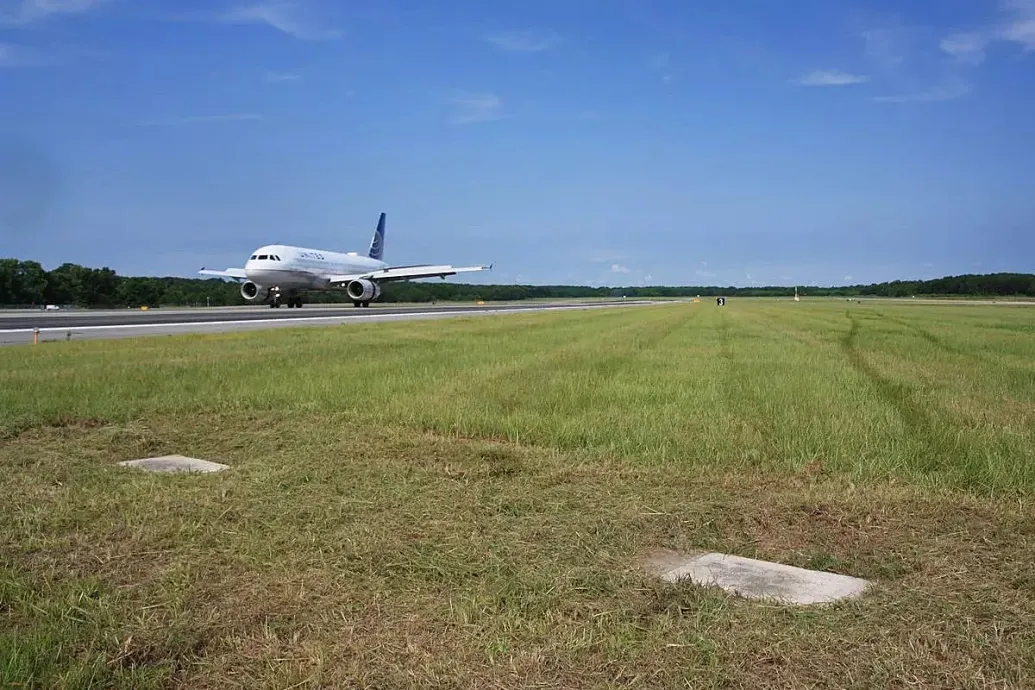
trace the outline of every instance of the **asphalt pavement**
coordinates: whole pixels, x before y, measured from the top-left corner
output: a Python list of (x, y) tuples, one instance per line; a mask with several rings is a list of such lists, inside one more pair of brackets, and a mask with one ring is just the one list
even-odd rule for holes
[(374, 305), (368, 308), (311, 305), (301, 308), (237, 307), (182, 309), (71, 310), (67, 311), (13, 310), (0, 313), (0, 344), (31, 343), (36, 336), (40, 341), (94, 339), (189, 333), (207, 333), (311, 325), (331, 325), (338, 323), (424, 319), (490, 314), (600, 308), (654, 304), (648, 300), (613, 300), (613, 301), (541, 303), (465, 304), (406, 306)]

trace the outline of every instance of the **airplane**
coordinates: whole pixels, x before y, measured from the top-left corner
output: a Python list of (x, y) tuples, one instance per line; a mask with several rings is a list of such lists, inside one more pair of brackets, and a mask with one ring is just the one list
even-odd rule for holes
[(449, 276), (464, 272), (491, 270), (492, 266), (454, 267), (450, 265), (417, 265), (392, 267), (383, 261), (386, 213), (381, 212), (367, 255), (363, 257), (356, 252), (341, 253), (279, 244), (262, 246), (253, 252), (243, 268), (231, 268), (221, 271), (202, 268), (200, 274), (244, 281), (240, 287), (241, 295), (248, 301), (266, 300), (272, 308), (280, 308), (282, 296), (286, 296), (288, 307), (302, 308), (302, 292), (344, 289), (356, 307), (366, 307), (380, 296), (382, 282)]

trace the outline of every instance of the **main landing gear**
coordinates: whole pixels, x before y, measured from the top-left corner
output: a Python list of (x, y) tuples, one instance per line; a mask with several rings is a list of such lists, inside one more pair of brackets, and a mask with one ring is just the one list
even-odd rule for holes
[[(303, 303), (301, 297), (293, 296), (289, 296), (287, 299), (287, 304), (288, 308), (301, 308)], [(279, 293), (271, 293), (269, 300), (270, 308), (280, 308), (281, 304), (281, 297)]]
[(353, 301), (354, 307), (358, 308), (362, 307), (366, 308), (369, 307), (370, 303), (369, 301), (362, 301), (364, 302), (357, 301)]

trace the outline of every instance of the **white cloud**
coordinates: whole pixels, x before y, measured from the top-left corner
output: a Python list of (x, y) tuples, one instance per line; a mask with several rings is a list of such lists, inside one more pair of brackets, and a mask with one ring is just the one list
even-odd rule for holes
[(20, 0), (7, 0), (0, 3), (0, 24), (15, 26), (19, 26), (42, 20), (54, 15), (65, 14), (82, 14), (98, 6), (111, 2), (111, 0)]
[(17, 44), (0, 42), (0, 68), (52, 66), (74, 61), (104, 57), (108, 54), (102, 50), (89, 49), (66, 45), (62, 46), (51, 46), (45, 51)]
[(853, 276), (851, 275), (845, 275), (843, 279), (845, 281), (851, 281), (853, 280)]
[(664, 52), (663, 53), (659, 53), (652, 56), (649, 63), (652, 69), (659, 70), (663, 70), (667, 68), (671, 61), (670, 53)]
[(201, 115), (178, 117), (154, 120), (143, 121), (137, 124), (141, 126), (176, 126), (214, 122), (257, 120), (262, 118), (260, 114), (246, 113), (232, 113), (230, 114)]
[(840, 86), (861, 84), (869, 81), (869, 77), (865, 75), (858, 75), (836, 70), (816, 70), (797, 80), (797, 83), (804, 86)]
[(987, 37), (979, 32), (953, 34), (943, 39), (940, 44), (941, 50), (954, 58), (959, 62), (971, 64), (980, 64), (985, 58), (985, 49), (988, 43)]
[(341, 30), (319, 26), (321, 22), (311, 17), (303, 17), (298, 4), (293, 2), (280, 2), (272, 1), (234, 7), (218, 14), (213, 18), (218, 22), (232, 24), (263, 24), (295, 38), (310, 41), (323, 41), (339, 38), (342, 34)]
[(611, 272), (616, 273), (626, 274), (631, 272), (630, 268), (620, 264), (616, 263), (611, 265)]
[(504, 118), (503, 103), (499, 96), (493, 93), (481, 93), (464, 95), (450, 99), (449, 103), (457, 107), (457, 111), (449, 120), (455, 124), (465, 124), (497, 120)]
[(0, 43), (0, 65), (4, 66), (17, 65), (18, 61), (17, 55), (18, 51), (18, 47), (10, 44)]
[(940, 44), (941, 50), (961, 62), (972, 64), (980, 64), (985, 58), (985, 52), (988, 46), (996, 42), (1005, 42), (1017, 44), (1026, 52), (1035, 51), (1035, 0), (1003, 0), (1001, 7), (1004, 12), (1004, 18), (996, 23), (978, 30), (953, 33), (942, 40)]
[(672, 82), (674, 78), (669, 68), (671, 64), (671, 57), (669, 53), (665, 52), (653, 54), (649, 61), (649, 65), (652, 70), (662, 72), (661, 79), (663, 83), (668, 84)]
[(915, 30), (908, 27), (887, 27), (865, 31), (862, 35), (865, 42), (865, 52), (868, 58), (887, 69), (894, 68), (904, 63), (914, 41)]
[(34, 50), (28, 49), (18, 45), (7, 43), (0, 43), (0, 68), (5, 67), (23, 67), (44, 65), (49, 62), (47, 58)]
[(277, 83), (297, 80), (301, 78), (301, 74), (292, 72), (272, 71), (268, 71), (265, 76), (266, 80), (271, 83)]
[(1017, 20), (1004, 27), (1000, 34), (1003, 39), (1021, 44), (1025, 51), (1030, 51), (1035, 50), (1035, 17), (1032, 18)]
[(970, 94), (972, 90), (969, 84), (960, 79), (950, 79), (942, 84), (924, 91), (891, 96), (879, 96), (874, 98), (875, 102), (896, 103), (927, 103), (954, 100)]
[(489, 35), (486, 40), (501, 49), (510, 52), (540, 52), (548, 49), (558, 44), (560, 40), (558, 36), (551, 32), (521, 31)]
[(997, 29), (998, 36), (1004, 40), (1021, 44), (1025, 51), (1035, 50), (1035, 0), (1004, 0), (1003, 6), (1010, 16), (1006, 22)]

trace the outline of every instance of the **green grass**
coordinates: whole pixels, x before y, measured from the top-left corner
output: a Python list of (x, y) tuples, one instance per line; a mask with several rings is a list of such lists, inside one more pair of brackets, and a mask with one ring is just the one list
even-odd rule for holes
[[(1035, 312), (1030, 308), (733, 299), (723, 310), (708, 301), (652, 307), (132, 340), (73, 342), (4, 349), (0, 385), (0, 686), (27, 687), (732, 687), (1027, 687), (1035, 683)], [(642, 558), (655, 548), (716, 550), (871, 578), (878, 587), (864, 599), (819, 609), (774, 607), (687, 585), (662, 585), (642, 573)], [(119, 460), (169, 453), (193, 455), (231, 464), (229, 472), (196, 477), (147, 475), (112, 466)]]

